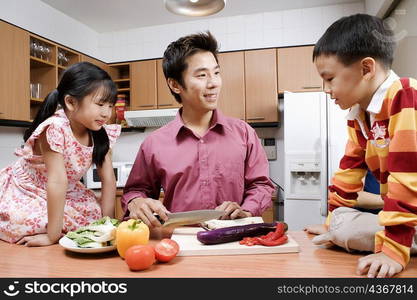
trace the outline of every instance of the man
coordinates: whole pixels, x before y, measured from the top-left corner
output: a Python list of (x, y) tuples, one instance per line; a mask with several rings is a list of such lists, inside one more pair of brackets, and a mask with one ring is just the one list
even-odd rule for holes
[[(217, 57), (217, 40), (208, 32), (183, 37), (170, 44), (164, 53), (163, 64), (164, 74), (171, 92), (182, 107), (173, 121), (149, 135), (142, 144), (125, 187), (121, 203), (127, 217), (142, 219), (149, 227), (162, 226), (153, 213), (157, 214), (164, 220), (168, 219), (166, 213), (202, 209), (224, 210), (223, 219), (231, 219), (258, 216), (272, 205), (271, 198), (273, 187), (268, 175), (269, 169), (265, 153), (254, 130), (244, 121), (224, 116), (217, 109), (217, 102), (222, 84)], [(164, 191), (164, 204), (158, 201), (161, 185)]]

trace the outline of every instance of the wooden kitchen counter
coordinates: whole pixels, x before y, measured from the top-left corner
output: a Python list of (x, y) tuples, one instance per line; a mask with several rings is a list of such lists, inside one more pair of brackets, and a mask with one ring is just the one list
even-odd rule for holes
[[(124, 261), (119, 257), (116, 251), (102, 254), (82, 254), (70, 252), (58, 245), (45, 247), (33, 248), (7, 243), (0, 241), (0, 252), (2, 257), (0, 261), (0, 277), (142, 277), (160, 278), (175, 277), (181, 278), (188, 277), (311, 277), (360, 277), (355, 274), (357, 259), (363, 255), (350, 254), (336, 248), (330, 249), (321, 248), (312, 244), (311, 240), (313, 236), (301, 231), (288, 233), (300, 244), (300, 253), (215, 256), (199, 256), (177, 257), (169, 263), (157, 263), (147, 270), (136, 272), (131, 272)], [(412, 257), (411, 262), (398, 277), (417, 277), (417, 257)], [(150, 241), (155, 244), (156, 239)]]

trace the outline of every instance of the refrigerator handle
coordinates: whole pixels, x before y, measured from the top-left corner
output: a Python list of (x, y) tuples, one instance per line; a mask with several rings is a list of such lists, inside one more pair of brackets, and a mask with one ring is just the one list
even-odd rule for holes
[(328, 210), (328, 163), (329, 165), (328, 158), (328, 149), (329, 145), (328, 140), (329, 133), (328, 128), (328, 120), (327, 95), (324, 93), (320, 93), (320, 112), (321, 116), (320, 120), (321, 124), (320, 123), (321, 133), (321, 168), (321, 200), (320, 211), (322, 216), (327, 216)]

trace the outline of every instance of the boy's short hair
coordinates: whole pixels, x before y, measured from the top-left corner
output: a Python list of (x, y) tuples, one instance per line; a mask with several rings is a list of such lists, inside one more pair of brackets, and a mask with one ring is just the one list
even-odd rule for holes
[(383, 20), (377, 17), (365, 14), (356, 14), (349, 16), (340, 18), (330, 26), (316, 44), (313, 53), (313, 62), (319, 55), (335, 55), (343, 64), (347, 66), (366, 57), (371, 57), (380, 62), (386, 69), (390, 69), (393, 61), (393, 57), (396, 44), (394, 40), (394, 32), (385, 25), (384, 26)]
[[(183, 77), (183, 73), (188, 67), (186, 60), (189, 57), (199, 52), (211, 52), (214, 56), (217, 63), (218, 44), (216, 40), (208, 30), (206, 33), (199, 33), (185, 36), (169, 44), (164, 53), (163, 62), (163, 71), (166, 79), (171, 78), (177, 81), (181, 86), (185, 87)], [(177, 102), (181, 103), (181, 99), (179, 95), (175, 93), (171, 90), (172, 95), (174, 96)]]

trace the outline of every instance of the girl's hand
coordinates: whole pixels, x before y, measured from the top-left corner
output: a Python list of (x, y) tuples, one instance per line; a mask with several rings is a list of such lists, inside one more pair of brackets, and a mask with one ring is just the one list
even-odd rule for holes
[(19, 240), (16, 244), (19, 244), (24, 245), (30, 247), (46, 246), (54, 244), (58, 241), (56, 240), (51, 240), (48, 235), (49, 234), (38, 234), (36, 235), (30, 236), (26, 236)]

